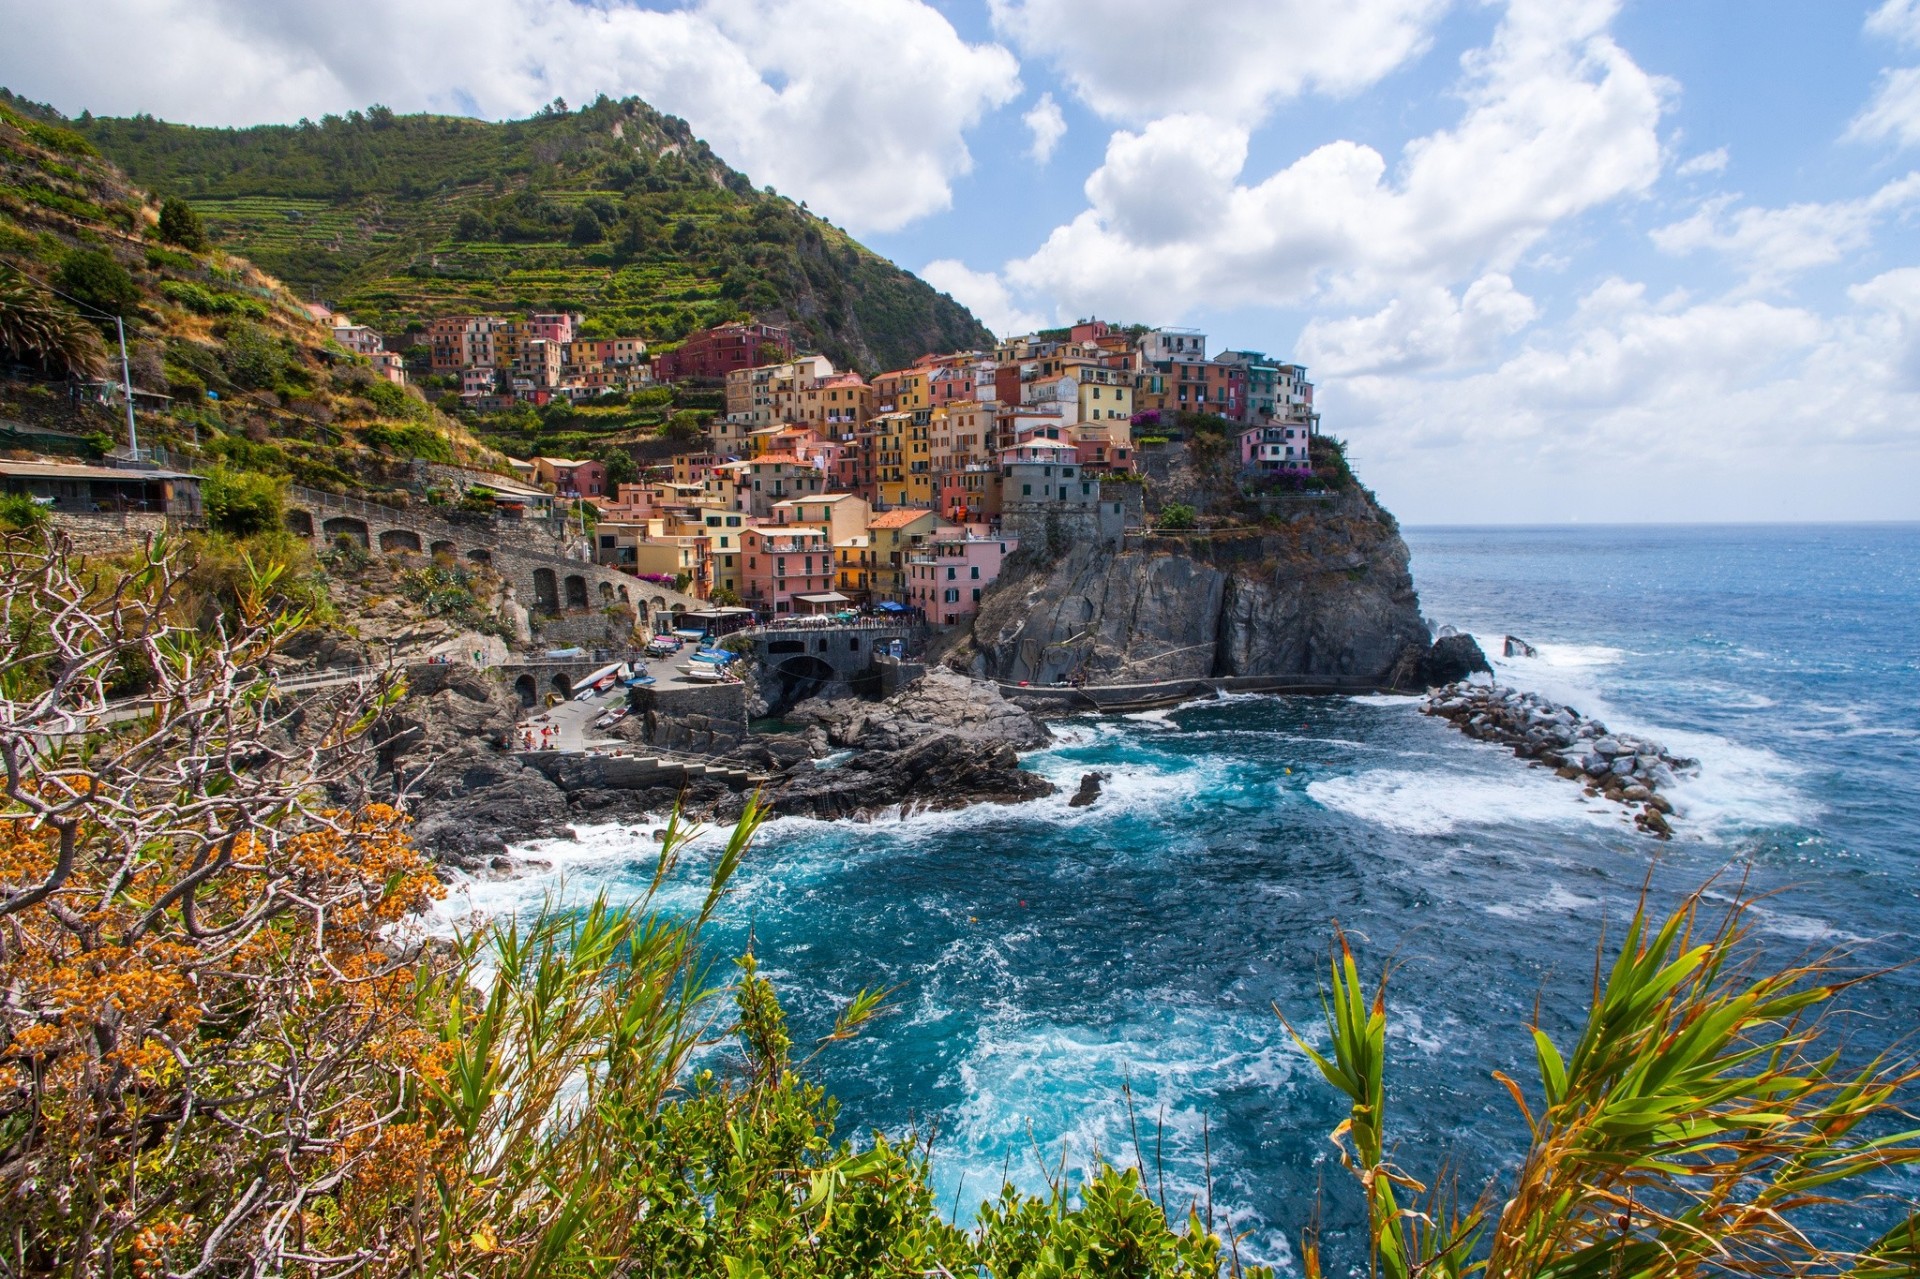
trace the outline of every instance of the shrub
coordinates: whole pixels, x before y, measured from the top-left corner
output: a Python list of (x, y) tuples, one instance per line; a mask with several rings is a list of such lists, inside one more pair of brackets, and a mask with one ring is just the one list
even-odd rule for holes
[(369, 445), (386, 449), (402, 457), (450, 464), (455, 460), (452, 446), (445, 436), (430, 427), (416, 424), (401, 424), (376, 423), (361, 431), (361, 439)]
[(239, 538), (282, 528), (283, 498), (280, 483), (268, 475), (214, 468), (201, 479), (203, 504), (210, 526)]
[(1178, 502), (1170, 502), (1161, 509), (1156, 521), (1156, 527), (1163, 530), (1171, 531), (1192, 530), (1195, 526), (1197, 517), (1195, 509), (1190, 505)]
[(127, 320), (137, 316), (140, 294), (130, 273), (111, 255), (101, 250), (74, 249), (63, 258), (57, 279), (60, 289), (85, 306), (97, 312)]
[(185, 200), (170, 198), (164, 202), (159, 216), (157, 230), (162, 240), (193, 252), (203, 252), (207, 247), (206, 235), (200, 216)]
[(19, 530), (32, 530), (44, 527), (51, 520), (47, 510), (27, 494), (8, 494), (0, 497), (0, 528)]
[(226, 324), (222, 334), (225, 343), (220, 358), (228, 377), (237, 385), (245, 389), (270, 390), (279, 388), (288, 378), (292, 365), (292, 357), (284, 343), (260, 326), (243, 320)]

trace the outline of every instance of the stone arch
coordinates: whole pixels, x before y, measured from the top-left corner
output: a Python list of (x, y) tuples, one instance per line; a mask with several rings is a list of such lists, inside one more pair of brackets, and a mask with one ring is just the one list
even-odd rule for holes
[(585, 610), (589, 605), (586, 581), (582, 575), (574, 574), (565, 578), (566, 606), (569, 610)]
[(288, 531), (297, 536), (311, 539), (314, 534), (314, 522), (312, 514), (306, 510), (292, 509), (285, 513), (284, 522)]
[(613, 586), (605, 581), (601, 581), (598, 586), (601, 603), (605, 605), (611, 605), (615, 598)]
[(380, 549), (384, 553), (391, 554), (401, 552), (419, 553), (422, 549), (422, 543), (418, 534), (408, 529), (391, 529), (382, 532), (379, 536)]
[(772, 690), (764, 690), (770, 701), (769, 713), (777, 716), (799, 702), (817, 695), (832, 683), (836, 676), (833, 667), (818, 657), (803, 654), (788, 657), (772, 669)]
[(515, 692), (523, 708), (533, 708), (536, 704), (538, 693), (537, 682), (531, 674), (522, 673), (516, 680), (514, 686)]
[(624, 584), (617, 587), (617, 597), (620, 602), (624, 604), (630, 602), (628, 587)]
[(565, 672), (556, 672), (551, 679), (552, 690), (564, 696), (571, 696), (573, 689), (570, 679)]
[(492, 566), (492, 556), (490, 550), (483, 548), (472, 548), (467, 553), (467, 559), (473, 564), (485, 566)]
[(330, 543), (342, 537), (351, 538), (364, 548), (370, 548), (371, 542), (367, 523), (357, 518), (342, 515), (326, 519), (322, 527), (326, 540)]
[(548, 613), (558, 613), (560, 606), (557, 577), (551, 568), (539, 567), (533, 571), (533, 580), (536, 606), (541, 611)]
[(457, 555), (457, 547), (451, 540), (434, 540), (429, 547), (429, 552), (436, 558), (442, 557), (453, 558)]
[(652, 609), (665, 612), (668, 608), (668, 600), (662, 595), (655, 595), (650, 602)]

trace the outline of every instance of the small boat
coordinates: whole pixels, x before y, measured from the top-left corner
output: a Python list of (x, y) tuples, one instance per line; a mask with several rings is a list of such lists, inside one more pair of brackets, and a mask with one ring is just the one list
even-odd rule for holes
[(594, 721), (594, 727), (602, 729), (610, 728), (626, 717), (629, 712), (628, 708), (621, 706), (607, 712)]
[(708, 683), (725, 682), (728, 678), (725, 672), (719, 667), (710, 663), (688, 663), (681, 667), (685, 679), (691, 682)]
[(655, 677), (645, 674), (636, 674), (625, 680), (625, 686), (630, 688), (650, 686), (656, 683)]

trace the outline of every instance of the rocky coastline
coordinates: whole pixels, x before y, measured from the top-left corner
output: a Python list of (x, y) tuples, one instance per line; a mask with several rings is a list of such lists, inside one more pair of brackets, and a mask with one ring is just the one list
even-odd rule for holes
[(1518, 691), (1502, 685), (1460, 682), (1435, 689), (1422, 702), (1423, 713), (1447, 719), (1468, 736), (1510, 747), (1515, 755), (1553, 770), (1561, 777), (1584, 784), (1588, 793), (1637, 810), (1634, 825), (1660, 839), (1671, 837), (1674, 805), (1658, 792), (1673, 785), (1678, 775), (1697, 769), (1698, 761), (1672, 755), (1661, 743), (1624, 733), (1611, 733), (1603, 723), (1535, 693)]

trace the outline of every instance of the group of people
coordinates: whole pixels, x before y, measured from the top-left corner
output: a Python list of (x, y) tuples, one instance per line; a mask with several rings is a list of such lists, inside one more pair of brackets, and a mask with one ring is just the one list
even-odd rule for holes
[(537, 733), (538, 745), (536, 745), (536, 729), (533, 725), (524, 726), (522, 734), (522, 748), (528, 751), (539, 750), (558, 750), (558, 729), (553, 724), (543, 724), (538, 727)]

